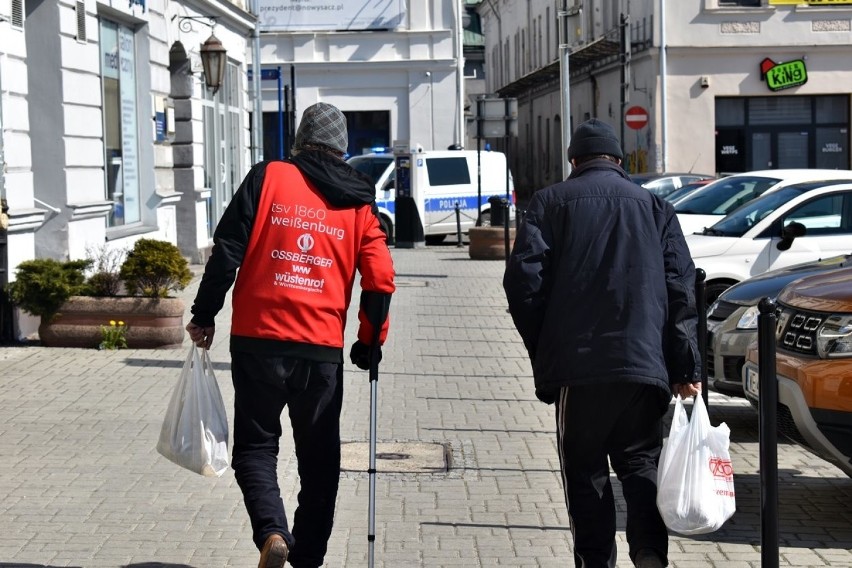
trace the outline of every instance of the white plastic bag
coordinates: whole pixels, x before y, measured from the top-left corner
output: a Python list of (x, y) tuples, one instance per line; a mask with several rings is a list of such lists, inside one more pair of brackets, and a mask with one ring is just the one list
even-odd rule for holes
[(180, 377), (170, 401), (162, 427), (156, 450), (171, 461), (182, 467), (205, 476), (221, 476), (228, 468), (228, 423), (224, 404), (207, 351), (193, 345), (183, 367)]
[(658, 470), (658, 508), (666, 525), (670, 530), (685, 535), (703, 534), (718, 530), (736, 511), (733, 473), (729, 450), (730, 430), (724, 422), (715, 428), (711, 426), (706, 408), (701, 396), (695, 397), (691, 419), (687, 419), (687, 414), (682, 399), (678, 396), (669, 436), (663, 447)]

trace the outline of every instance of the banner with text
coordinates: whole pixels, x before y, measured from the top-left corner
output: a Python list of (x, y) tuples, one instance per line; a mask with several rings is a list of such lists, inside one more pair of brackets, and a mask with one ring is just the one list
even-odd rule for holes
[(769, 0), (769, 5), (800, 5), (819, 6), (842, 5), (852, 5), (852, 0)]
[(403, 24), (405, 17), (405, 0), (259, 0), (260, 30), (272, 32), (279, 31), (344, 31), (390, 29), (396, 29)]

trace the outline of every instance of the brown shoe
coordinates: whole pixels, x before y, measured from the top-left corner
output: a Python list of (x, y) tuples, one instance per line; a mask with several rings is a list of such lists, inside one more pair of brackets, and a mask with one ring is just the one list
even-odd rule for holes
[(267, 539), (262, 549), (258, 568), (284, 568), (289, 552), (288, 546), (281, 535), (277, 534), (272, 534)]

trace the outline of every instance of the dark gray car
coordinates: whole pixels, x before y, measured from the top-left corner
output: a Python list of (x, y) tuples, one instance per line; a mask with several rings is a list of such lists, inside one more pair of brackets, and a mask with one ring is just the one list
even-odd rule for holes
[(741, 374), (748, 346), (757, 340), (757, 305), (763, 297), (775, 298), (782, 288), (794, 280), (852, 265), (852, 254), (795, 265), (764, 273), (734, 285), (722, 293), (710, 307), (707, 314), (707, 342), (708, 384), (716, 391), (735, 396), (743, 396), (743, 390)]

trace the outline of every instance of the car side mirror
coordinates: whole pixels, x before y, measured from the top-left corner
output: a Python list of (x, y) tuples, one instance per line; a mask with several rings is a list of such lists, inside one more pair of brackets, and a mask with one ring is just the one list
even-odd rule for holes
[(794, 221), (783, 227), (781, 233), (781, 239), (777, 245), (778, 250), (785, 251), (790, 249), (795, 238), (800, 237), (805, 235), (807, 231), (806, 227), (801, 223)]

